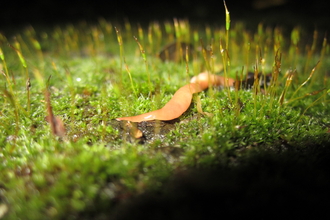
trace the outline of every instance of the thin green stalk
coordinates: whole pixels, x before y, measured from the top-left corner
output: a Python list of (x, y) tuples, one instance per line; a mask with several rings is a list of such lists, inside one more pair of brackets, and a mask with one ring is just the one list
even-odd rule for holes
[(45, 62), (44, 63), (44, 58), (41, 46), (39, 42), (39, 40), (38, 42), (35, 38), (31, 38), (30, 40), (32, 43), (34, 47), (37, 51), (38, 57), (39, 57), (39, 61), (38, 63), (42, 71), (44, 70)]
[(129, 39), (132, 35), (132, 27), (130, 21), (126, 18), (124, 22), (126, 37), (126, 39)]
[(278, 49), (275, 54), (274, 67), (273, 65), (272, 77), (270, 85), (270, 90), (269, 88), (270, 96), (270, 109), (272, 109), (273, 105), (273, 103), (275, 100), (276, 95), (277, 91), (276, 91), (278, 87), (278, 79), (281, 69), (281, 62), (282, 54), (281, 54)]
[[(15, 122), (16, 122), (15, 125), (16, 125), (15, 128), (15, 136), (17, 137), (19, 132), (20, 126), (19, 115), (19, 111), (18, 107), (16, 103), (16, 99), (12, 96), (14, 95), (12, 94), (6, 90), (3, 91), (5, 95), (9, 100), (9, 101), (13, 107), (14, 108)], [(14, 143), (12, 151), (16, 146), (16, 138), (14, 138)]]
[(257, 112), (258, 114), (257, 108), (258, 100), (259, 84), (259, 79), (258, 75), (259, 71), (258, 66), (258, 61), (255, 66), (254, 73), (254, 78), (253, 91), (254, 89), (253, 93), (254, 107), (254, 118), (257, 118)]
[[(224, 76), (226, 79), (230, 76), (228, 74), (230, 65), (229, 48), (229, 40), (230, 22), (230, 16), (225, 0), (223, 0), (224, 5), (225, 9), (225, 14), (226, 14), (225, 18), (226, 22), (226, 36), (225, 43), (225, 47), (224, 49), (221, 40), (220, 43), (220, 51), (222, 55), (223, 60), (224, 72)], [(230, 89), (227, 80), (225, 82), (225, 86), (226, 86), (230, 102), (232, 103), (232, 100), (230, 94)]]
[[(226, 17), (226, 48), (228, 51), (229, 45), (229, 38), (230, 22), (231, 22), (230, 19), (230, 14), (227, 8), (225, 0), (223, 0), (225, 9)], [(230, 63), (227, 64), (230, 65)]]
[(149, 45), (150, 50), (153, 52), (154, 46), (154, 42), (153, 38), (154, 40), (153, 31), (152, 25), (149, 25), (148, 30), (148, 35), (147, 33)]
[[(26, 86), (27, 96), (27, 114), (30, 115), (30, 108), (31, 104), (30, 99), (30, 79), (27, 66), (26, 61), (20, 50), (16, 48), (9, 44), (10, 47), (14, 50), (15, 50), (16, 54), (17, 54), (22, 65), (24, 70)], [(17, 47), (20, 48), (18, 41), (15, 42)]]
[(144, 33), (143, 29), (139, 23), (138, 25), (138, 34), (139, 38), (143, 43), (144, 39)]
[(8, 84), (10, 93), (13, 94), (13, 90), (11, 81), (10, 79), (7, 65), (4, 54), (0, 46), (0, 58), (2, 61), (4, 69), (4, 72), (2, 69), (2, 72), (6, 79), (7, 83)]
[(293, 61), (293, 66), (297, 66), (297, 64), (299, 53), (299, 49), (298, 44), (300, 40), (300, 33), (301, 31), (299, 27), (295, 28), (294, 28), (291, 33), (291, 42), (289, 50), (289, 55), (290, 57)]
[[(300, 116), (298, 122), (300, 120), (302, 116), (306, 113), (307, 110), (313, 106), (315, 106), (318, 102), (320, 100), (329, 93), (328, 92), (327, 90), (326, 92), (325, 92), (317, 99), (310, 104), (303, 112)], [(324, 90), (323, 88), (322, 92)]]
[[(68, 66), (65, 67), (66, 78), (67, 76), (67, 81), (69, 86), (71, 98), (71, 119), (72, 121), (70, 122), (74, 123), (74, 119), (75, 103), (75, 99), (76, 93), (74, 83), (73, 81), (71, 72)], [(50, 79), (50, 77), (48, 80), (48, 84)]]
[(241, 110), (242, 104), (239, 97), (239, 93), (240, 89), (239, 89), (242, 85), (241, 86), (242, 80), (243, 78), (244, 66), (242, 66), (242, 69), (239, 77), (238, 72), (236, 72), (236, 77), (235, 75), (236, 82), (241, 82), (239, 85), (239, 83), (235, 83), (235, 124), (238, 124), (239, 122), (239, 118)]
[(214, 39), (212, 39), (211, 42), (209, 52), (210, 50), (210, 64), (211, 72), (214, 73), (215, 73), (215, 66), (214, 53), (214, 49), (213, 51), (214, 45)]
[(162, 37), (162, 31), (160, 26), (158, 22), (154, 22), (152, 26), (152, 29), (154, 33), (154, 36), (156, 36), (156, 42), (152, 47), (152, 51), (153, 53), (161, 47), (163, 35)]
[(4, 92), (9, 101), (13, 107), (14, 108), (16, 125), (16, 134), (18, 134), (19, 126), (20, 128), (19, 115), (19, 110), (21, 109), (22, 112), (26, 115), (27, 113), (20, 105), (13, 89), (12, 82), (10, 78), (8, 69), (6, 61), (5, 56), (1, 48), (0, 49), (0, 59), (1, 59), (3, 64), (4, 70), (1, 70), (1, 73), (5, 76), (9, 90), (5, 89)]
[(181, 32), (179, 27), (179, 23), (178, 19), (175, 18), (173, 19), (174, 23), (174, 29), (176, 38), (178, 42), (181, 42), (182, 38), (181, 40)]
[(207, 71), (211, 72), (211, 68), (210, 63), (208, 58), (206, 49), (205, 48), (204, 43), (202, 39), (200, 39), (200, 42), (202, 50), (202, 54), (205, 62), (206, 68)]
[[(243, 56), (245, 66), (248, 67), (250, 64), (250, 55), (251, 45), (250, 40), (251, 42), (251, 38), (249, 34), (249, 33), (243, 32), (243, 36), (244, 48), (244, 53), (243, 53), (245, 56), (245, 60)], [(247, 68), (246, 73), (247, 75), (248, 70)]]
[(308, 45), (306, 47), (307, 53), (307, 57), (304, 67), (303, 72), (306, 73), (307, 73), (309, 68), (310, 68), (310, 63), (313, 55), (315, 51), (316, 41), (317, 31), (314, 31), (313, 41), (312, 46)]
[(120, 53), (120, 79), (121, 84), (123, 85), (123, 73), (122, 69), (123, 63), (123, 51), (122, 38), (120, 33), (118, 29), (116, 28), (118, 27), (114, 27), (115, 31), (116, 31), (117, 39), (119, 45)]
[(129, 77), (132, 89), (137, 99), (137, 96), (138, 98), (137, 92), (134, 86), (133, 80), (131, 74), (131, 73), (127, 64), (125, 60), (125, 57), (124, 59), (125, 67)]
[[(305, 94), (302, 96), (292, 99), (291, 99), (284, 103), (286, 104), (291, 103), (295, 101), (299, 100), (308, 96), (312, 96), (316, 95), (321, 92), (325, 90), (327, 88), (323, 88), (319, 90), (318, 90)], [(328, 90), (328, 94), (330, 91), (330, 90)]]
[(291, 84), (293, 77), (296, 72), (296, 70), (292, 71), (291, 70), (287, 76), (287, 79), (285, 85), (285, 86), (280, 96), (279, 100), (280, 106), (282, 106), (285, 98), (286, 93), (288, 89)]
[[(228, 73), (228, 68), (227, 64), (229, 59), (228, 51), (227, 50), (223, 48), (221, 39), (220, 41), (220, 50), (222, 57), (224, 72), (224, 77), (226, 78), (224, 79), (228, 79), (229, 76)], [(226, 89), (230, 102), (231, 104), (232, 102), (232, 101), (230, 93), (230, 89), (228, 83), (228, 81), (226, 80), (225, 83), (225, 85), (227, 89)]]
[[(123, 43), (122, 37), (119, 30), (115, 27), (116, 32), (117, 36), (117, 40), (120, 48), (120, 69), (121, 67), (122, 68), (123, 62), (125, 65), (126, 71), (128, 74), (130, 81), (132, 89), (136, 97), (138, 97), (134, 85), (130, 70), (129, 69), (124, 56)], [(121, 74), (121, 83), (124, 84), (123, 82), (123, 78), (122, 74)], [(122, 69), (121, 70), (121, 73), (124, 73), (123, 72)]]
[(316, 68), (320, 62), (319, 60), (316, 65), (314, 67), (310, 73), (308, 77), (295, 91), (291, 97), (291, 99), (294, 98), (298, 91), (310, 80), (314, 73), (316, 69)]
[(152, 90), (151, 78), (150, 73), (148, 69), (148, 64), (145, 51), (143, 47), (135, 36), (133, 36), (134, 40), (135, 40), (139, 47), (140, 52), (145, 64), (146, 71), (148, 79), (148, 81), (149, 91), (153, 91)]

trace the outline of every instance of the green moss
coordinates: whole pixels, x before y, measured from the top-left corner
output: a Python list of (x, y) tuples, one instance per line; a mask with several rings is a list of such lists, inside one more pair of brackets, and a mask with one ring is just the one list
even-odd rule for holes
[[(329, 142), (330, 109), (329, 104), (329, 45), (322, 39), (315, 38), (307, 42), (302, 42), (303, 35), (313, 36), (313, 33), (305, 33), (301, 27), (292, 30), (291, 37), (286, 36), (280, 27), (274, 29), (260, 24), (256, 33), (247, 32), (242, 23), (233, 24), (227, 36), (225, 29), (209, 26), (198, 28), (184, 20), (163, 23), (153, 22), (146, 28), (129, 23), (115, 24), (121, 35), (121, 48), (118, 44), (118, 35), (110, 22), (101, 19), (99, 24), (88, 25), (84, 23), (55, 28), (51, 30), (34, 30), (30, 27), (24, 30), (18, 30), (17, 39), (13, 41), (0, 34), (0, 67), (4, 81), (1, 86), (0, 135), (0, 203), (9, 207), (7, 219), (59, 219), (68, 218), (76, 219), (83, 215), (94, 215), (111, 212), (119, 203), (149, 190), (158, 190), (174, 173), (191, 168), (208, 168), (221, 165), (240, 165), (240, 158), (245, 158), (260, 151), (269, 151), (275, 154), (293, 149), (299, 151), (315, 146), (322, 146)], [(225, 74), (232, 77), (244, 77), (247, 73), (256, 71), (272, 75), (273, 80), (269, 86), (246, 90), (232, 90), (212, 88), (199, 94), (203, 111), (213, 114), (209, 117), (197, 113), (196, 98), (191, 107), (175, 124), (174, 129), (165, 135), (142, 144), (137, 141), (130, 141), (111, 123), (111, 119), (123, 116), (139, 114), (162, 107), (179, 87), (189, 82), (189, 78), (205, 70), (218, 71), (225, 67)], [(175, 36), (178, 41), (189, 41), (196, 48), (187, 62), (160, 61), (156, 55), (164, 45), (173, 42)], [(45, 89), (49, 90), (53, 113), (64, 121), (67, 137), (62, 138), (52, 134), (49, 124), (45, 119), (48, 114), (44, 93)], [(26, 83), (26, 72), (31, 80), (30, 97), (28, 102)], [(292, 83), (288, 85), (288, 70), (293, 74)], [(21, 57), (7, 43), (18, 49), (18, 43)], [(22, 57), (26, 67), (22, 66)], [(138, 36), (137, 41), (132, 36)]]

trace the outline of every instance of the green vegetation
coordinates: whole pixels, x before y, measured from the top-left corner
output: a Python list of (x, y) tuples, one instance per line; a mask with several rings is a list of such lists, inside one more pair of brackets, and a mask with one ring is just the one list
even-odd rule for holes
[[(260, 24), (255, 31), (246, 30), (243, 23), (229, 24), (229, 13), (225, 27), (193, 25), (186, 20), (177, 20), (165, 22), (153, 22), (146, 26), (131, 23), (127, 21), (122, 24), (114, 24), (102, 19), (96, 24), (78, 23), (47, 30), (28, 27), (12, 36), (0, 35), (1, 106), (0, 118), (0, 217), (11, 219), (77, 219), (97, 215), (101, 216), (109, 214), (116, 205), (148, 190), (158, 190), (174, 173), (191, 168), (209, 168), (219, 166), (237, 166), (249, 156), (268, 151), (276, 155), (289, 150), (297, 152), (326, 145), (329, 141), (330, 109), (329, 100), (330, 84), (329, 80), (330, 48), (325, 35), (318, 31), (310, 33), (299, 27), (289, 30), (279, 27), (270, 27)], [(154, 136), (143, 143), (121, 130), (120, 126), (112, 120), (118, 117), (140, 114), (162, 107), (177, 89), (187, 83), (191, 77), (205, 70), (214, 73), (224, 74), (242, 81), (249, 71), (255, 74), (254, 87), (246, 90), (235, 88), (221, 90), (213, 88), (196, 95), (192, 106), (180, 119), (175, 121), (170, 131), (158, 136), (157, 122), (152, 125)], [(195, 49), (176, 62), (168, 60), (164, 62), (156, 56), (164, 46), (173, 43), (189, 42)], [(269, 74), (272, 78), (268, 85), (260, 84), (258, 79)], [(198, 97), (203, 111), (211, 114), (204, 115), (197, 112)], [(185, 48), (177, 47), (176, 53), (184, 53)], [(57, 126), (63, 121), (64, 127)]]

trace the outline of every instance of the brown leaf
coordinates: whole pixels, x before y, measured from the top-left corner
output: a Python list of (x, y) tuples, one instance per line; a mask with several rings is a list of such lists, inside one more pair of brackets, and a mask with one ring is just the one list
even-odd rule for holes
[(46, 119), (47, 122), (49, 122), (51, 128), (52, 134), (61, 138), (64, 138), (66, 134), (66, 130), (64, 125), (61, 119), (53, 114), (52, 108), (50, 100), (50, 94), (48, 90), (46, 90), (45, 93), (46, 104), (47, 108), (47, 112), (48, 114), (45, 119)]
[[(61, 138), (64, 138), (66, 134), (66, 130), (64, 124), (60, 118), (53, 115), (51, 116), (47, 115), (46, 117), (46, 121), (50, 123), (51, 126), (52, 134)], [(51, 119), (53, 120), (50, 120)]]

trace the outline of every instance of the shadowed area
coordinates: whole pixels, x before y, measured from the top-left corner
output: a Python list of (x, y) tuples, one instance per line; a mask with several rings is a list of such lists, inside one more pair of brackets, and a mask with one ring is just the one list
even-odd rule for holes
[(225, 217), (236, 218), (244, 216), (252, 216), (263, 219), (292, 216), (306, 218), (306, 216), (323, 217), (330, 215), (326, 211), (330, 204), (329, 193), (330, 175), (329, 148), (318, 146), (314, 146), (303, 152), (297, 152), (289, 151), (280, 155), (264, 152), (243, 159), (239, 165), (230, 167), (224, 166), (218, 166), (211, 170), (199, 169), (179, 172), (160, 191), (145, 193), (119, 206), (111, 219), (121, 220), (136, 219), (211, 219)]

